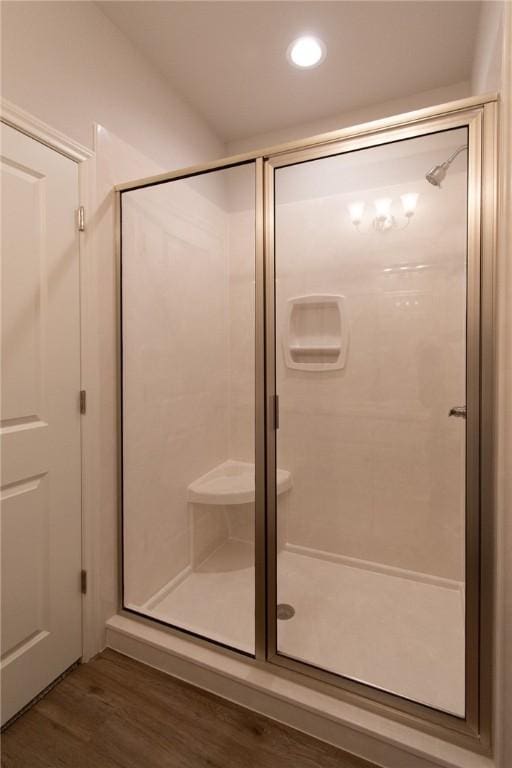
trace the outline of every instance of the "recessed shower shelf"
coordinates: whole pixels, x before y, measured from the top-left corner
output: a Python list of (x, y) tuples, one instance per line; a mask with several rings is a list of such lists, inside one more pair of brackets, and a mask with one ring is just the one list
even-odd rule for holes
[(282, 334), (285, 363), (288, 368), (305, 371), (319, 371), (338, 370), (345, 367), (347, 353), (349, 330), (345, 307), (345, 296), (336, 294), (312, 294), (288, 299), (286, 325)]
[(291, 345), (290, 348), (292, 355), (299, 355), (324, 356), (328, 355), (339, 356), (341, 348), (340, 345), (323, 345), (313, 346), (295, 345)]
[[(253, 463), (243, 462), (230, 459), (216, 467), (190, 484), (188, 488), (188, 501), (198, 504), (213, 505), (234, 505), (255, 502), (255, 469)], [(278, 495), (288, 491), (292, 486), (291, 473), (285, 470), (277, 469), (277, 491)]]

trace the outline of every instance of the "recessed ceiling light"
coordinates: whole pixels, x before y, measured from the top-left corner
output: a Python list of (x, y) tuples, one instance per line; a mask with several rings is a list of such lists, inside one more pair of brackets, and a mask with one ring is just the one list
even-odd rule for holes
[(310, 36), (303, 36), (292, 42), (288, 48), (287, 55), (290, 62), (295, 66), (301, 68), (311, 68), (319, 65), (324, 60), (326, 53), (325, 46), (322, 41), (317, 38)]

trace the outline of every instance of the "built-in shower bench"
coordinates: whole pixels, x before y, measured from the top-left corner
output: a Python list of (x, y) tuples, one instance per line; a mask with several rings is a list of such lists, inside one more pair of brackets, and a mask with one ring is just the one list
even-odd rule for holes
[[(255, 502), (255, 468), (253, 463), (238, 461), (229, 459), (191, 483), (188, 487), (188, 501), (196, 504), (215, 505), (235, 505)], [(291, 489), (292, 485), (291, 472), (277, 468), (277, 494), (279, 495)]]

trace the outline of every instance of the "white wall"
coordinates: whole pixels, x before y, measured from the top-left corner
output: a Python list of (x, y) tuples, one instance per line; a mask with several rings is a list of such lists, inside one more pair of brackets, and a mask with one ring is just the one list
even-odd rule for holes
[(82, 386), (87, 392), (87, 413), (82, 422), (83, 462), (84, 567), (88, 572), (88, 590), (85, 601), (84, 659), (88, 660), (105, 646), (105, 621), (118, 610), (119, 576), (119, 540), (117, 462), (118, 445), (117, 440), (117, 364), (118, 354), (117, 331), (117, 276), (115, 253), (115, 212), (113, 186), (129, 178), (136, 178), (162, 172), (162, 168), (99, 126), (95, 140), (96, 156), (86, 163), (87, 195), (85, 201), (87, 216), (82, 259)]
[(473, 94), (482, 94), (500, 89), (501, 81), (503, 22), (505, 3), (500, 1), (488, 0), (481, 3), (479, 24), (474, 55), (471, 82), (471, 90)]
[(466, 97), (470, 95), (470, 82), (462, 82), (448, 86), (407, 96), (394, 100), (372, 105), (355, 111), (346, 112), (326, 118), (263, 134), (257, 135), (229, 143), (227, 149), (230, 155), (267, 147), (284, 142), (300, 139), (386, 117), (400, 114), (425, 107), (444, 103)]
[(224, 154), (223, 144), (192, 108), (181, 100), (156, 68), (150, 64), (124, 35), (93, 2), (9, 2), (2, 2), (2, 96), (83, 144), (92, 146), (94, 122), (100, 123), (166, 169), (175, 168), (215, 158)]

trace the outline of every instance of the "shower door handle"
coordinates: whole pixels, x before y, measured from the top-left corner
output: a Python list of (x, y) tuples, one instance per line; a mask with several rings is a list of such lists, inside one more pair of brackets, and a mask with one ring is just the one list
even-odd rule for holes
[(450, 409), (448, 414), (449, 418), (450, 416), (467, 419), (466, 418), (467, 411), (466, 406), (455, 406)]

